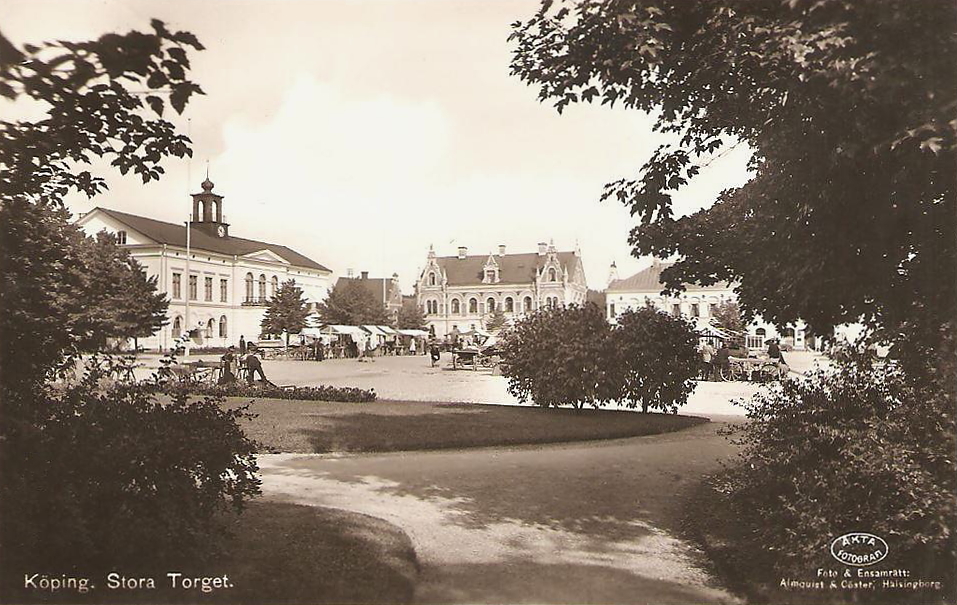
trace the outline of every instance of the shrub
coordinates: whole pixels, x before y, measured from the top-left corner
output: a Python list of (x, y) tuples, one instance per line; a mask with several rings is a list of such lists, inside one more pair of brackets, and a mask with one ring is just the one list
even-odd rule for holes
[(862, 355), (844, 355), (835, 370), (817, 370), (803, 379), (786, 381), (755, 397), (746, 407), (750, 422), (741, 427), (743, 449), (740, 462), (729, 474), (723, 487), (741, 519), (746, 519), (755, 545), (768, 556), (771, 568), (782, 575), (806, 575), (808, 570), (835, 565), (827, 551), (830, 540), (850, 531), (868, 531), (886, 539), (891, 553), (881, 567), (910, 569), (916, 578), (950, 580), (955, 563), (955, 543), (952, 528), (957, 509), (955, 449), (957, 445), (952, 384), (914, 379), (892, 364), (874, 365)]
[(700, 373), (702, 363), (697, 348), (697, 337), (689, 324), (680, 318), (674, 317), (649, 306), (635, 310), (629, 310), (619, 316), (617, 326), (612, 330), (613, 356), (609, 362), (615, 369), (614, 373), (619, 381), (620, 398), (632, 409), (640, 403), (643, 413), (653, 409), (675, 413), (678, 407), (686, 403), (697, 384), (694, 380)]
[(191, 401), (180, 393), (161, 403), (156, 399), (156, 382), (125, 384), (106, 380), (118, 362), (94, 357), (80, 382), (57, 389), (47, 386), (27, 396), (5, 389), (5, 429), (0, 451), (3, 473), (0, 545), (5, 553), (15, 553), (16, 565), (5, 565), (6, 573), (50, 569), (77, 570), (92, 573), (112, 569), (121, 564), (123, 570), (151, 569), (171, 558), (210, 551), (217, 534), (216, 513), (225, 508), (242, 509), (244, 501), (259, 493), (254, 443), (243, 434), (236, 421), (248, 415), (244, 408), (225, 411), (214, 397)]
[(376, 400), (376, 394), (374, 390), (368, 390), (352, 387), (339, 387), (323, 385), (312, 387), (299, 387), (283, 388), (267, 385), (236, 383), (230, 384), (216, 385), (188, 383), (183, 383), (174, 387), (178, 392), (194, 395), (204, 395), (218, 397), (247, 397), (315, 401), (356, 402), (371, 402)]
[(570, 404), (580, 409), (585, 405), (599, 406), (615, 397), (615, 381), (607, 361), (610, 354), (610, 329), (601, 309), (593, 304), (557, 309), (543, 309), (533, 314), (506, 331), (502, 344), (502, 372), (508, 379), (508, 391), (524, 403), (531, 398), (535, 404), (545, 407)]

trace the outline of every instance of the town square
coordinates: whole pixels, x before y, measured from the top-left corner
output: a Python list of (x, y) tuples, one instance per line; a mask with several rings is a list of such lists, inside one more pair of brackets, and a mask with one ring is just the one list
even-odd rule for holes
[(957, 602), (957, 396), (957, 5), (943, 0), (492, 0), (9, 0), (0, 28), (0, 603), (573, 604), (944, 604)]

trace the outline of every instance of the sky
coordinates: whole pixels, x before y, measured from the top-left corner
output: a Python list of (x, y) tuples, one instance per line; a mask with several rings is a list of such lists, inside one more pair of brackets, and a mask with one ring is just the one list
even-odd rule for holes
[[(74, 214), (100, 206), (173, 222), (185, 221), (208, 168), (216, 192), (225, 196), (224, 211), (232, 235), (287, 245), (332, 269), (336, 276), (367, 271), (374, 277), (398, 273), (403, 290), (410, 294), (431, 244), (439, 256), (454, 255), (458, 246), (467, 246), (470, 254), (488, 254), (504, 244), (509, 252), (533, 252), (538, 242), (553, 241), (561, 251), (580, 247), (589, 288), (604, 289), (612, 261), (623, 278), (650, 264), (650, 259), (633, 259), (626, 239), (634, 221), (623, 205), (598, 201), (604, 183), (634, 176), (656, 147), (669, 139), (652, 132), (652, 118), (639, 112), (592, 105), (568, 106), (560, 116), (550, 103), (539, 103), (536, 89), (509, 75), (511, 22), (531, 17), (539, 3), (523, 0), (4, 0), (3, 32), (16, 46), (48, 40), (86, 40), (113, 31), (148, 30), (151, 17), (196, 34), (207, 50), (191, 54), (191, 76), (207, 93), (192, 100), (183, 115), (170, 120), (193, 139), (193, 160), (167, 159), (162, 180), (148, 184), (98, 165), (94, 172), (106, 177), (111, 190), (92, 199), (77, 195), (67, 200)], [(711, 205), (721, 190), (746, 182), (748, 150), (741, 146), (715, 160), (674, 198), (679, 216)]]

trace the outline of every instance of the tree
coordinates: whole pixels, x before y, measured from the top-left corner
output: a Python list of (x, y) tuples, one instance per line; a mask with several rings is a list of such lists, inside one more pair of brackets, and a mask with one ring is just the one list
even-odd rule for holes
[(422, 309), (413, 298), (404, 301), (398, 313), (397, 324), (397, 328), (402, 329), (412, 329), (425, 330), (427, 325), (424, 313)]
[(683, 319), (669, 315), (649, 306), (634, 310), (630, 309), (619, 315), (611, 336), (614, 354), (609, 360), (615, 369), (614, 375), (620, 382), (620, 398), (633, 408), (640, 404), (644, 414), (653, 409), (676, 413), (678, 407), (684, 404), (697, 385), (694, 379), (700, 375), (701, 359), (697, 349), (697, 338), (691, 326)]
[(498, 332), (507, 326), (507, 319), (502, 309), (496, 308), (490, 315), (486, 323), (486, 329), (493, 332)]
[(737, 302), (733, 301), (724, 301), (713, 307), (712, 314), (717, 326), (733, 332), (745, 332), (746, 326), (741, 316), (740, 308)]
[(546, 308), (524, 318), (506, 332), (502, 340), (502, 372), (508, 378), (508, 391), (524, 403), (530, 399), (537, 405), (544, 407), (571, 405), (578, 409), (588, 405), (598, 407), (616, 398), (618, 381), (614, 377), (608, 359), (612, 355), (609, 323), (605, 321), (603, 311), (594, 305), (579, 306), (573, 305), (566, 308)]
[[(949, 60), (957, 51), (952, 25), (957, 19), (957, 5), (951, 2), (821, 0), (684, 2), (655, 0), (638, 4), (580, 0), (545, 3), (529, 21), (514, 23), (512, 72), (539, 89), (540, 100), (553, 100), (559, 112), (569, 103), (595, 100), (653, 113), (656, 131), (674, 136), (673, 142), (657, 148), (636, 177), (609, 182), (601, 198), (623, 202), (639, 221), (629, 237), (635, 255), (679, 256), (679, 261), (662, 274), (669, 289), (678, 290), (682, 283), (739, 282), (739, 300), (746, 317), (757, 313), (780, 326), (803, 318), (816, 333), (826, 333), (832, 325), (864, 319), (893, 339), (913, 335), (925, 342), (923, 352), (933, 353), (957, 306), (957, 227), (957, 122), (952, 120), (957, 101), (957, 74)], [(713, 206), (687, 217), (675, 218), (671, 196), (730, 145), (748, 145), (754, 178), (745, 186), (725, 192)]]
[(263, 333), (272, 334), (280, 334), (285, 333), (286, 344), (288, 348), (290, 333), (297, 333), (307, 326), (307, 320), (309, 313), (303, 294), (303, 290), (297, 286), (295, 280), (284, 281), (270, 300), (261, 323)]
[(340, 280), (324, 301), (319, 304), (318, 313), (323, 323), (328, 324), (351, 325), (384, 325), (390, 322), (384, 305), (375, 295), (355, 280)]

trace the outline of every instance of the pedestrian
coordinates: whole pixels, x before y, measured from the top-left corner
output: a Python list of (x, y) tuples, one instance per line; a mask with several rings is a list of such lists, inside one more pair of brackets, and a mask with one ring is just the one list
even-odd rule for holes
[(416, 353), (416, 339), (417, 338), (413, 337), (409, 340), (411, 340), (409, 348), (410, 355), (414, 356)]
[(239, 342), (239, 352), (240, 356), (245, 356), (247, 352), (247, 344), (244, 338), (244, 335), (241, 335)]
[(730, 351), (726, 340), (722, 340), (720, 347), (716, 353), (715, 360), (716, 372), (720, 373), (724, 372), (725, 376), (727, 376), (730, 369)]
[(776, 339), (772, 339), (769, 344), (767, 352), (769, 359), (777, 360), (781, 359), (781, 353), (780, 348)]
[(222, 372), (219, 380), (219, 384), (232, 384), (236, 379), (236, 374), (235, 370), (236, 366), (235, 346), (229, 346), (224, 354), (221, 358), (222, 368)]
[(431, 366), (433, 367), (439, 362), (440, 358), (440, 349), (437, 341), (435, 338), (431, 338), (429, 342), (429, 350), (430, 354)]
[(706, 380), (710, 380), (713, 376), (714, 370), (712, 362), (715, 351), (711, 345), (709, 340), (704, 340), (700, 350), (704, 367), (704, 376)]
[(269, 382), (264, 373), (261, 361), (257, 355), (257, 351), (255, 347), (251, 347), (248, 354), (245, 357), (245, 363), (247, 370), (247, 380), (248, 384), (253, 384), (255, 374), (258, 373), (262, 382), (265, 383), (269, 383)]

